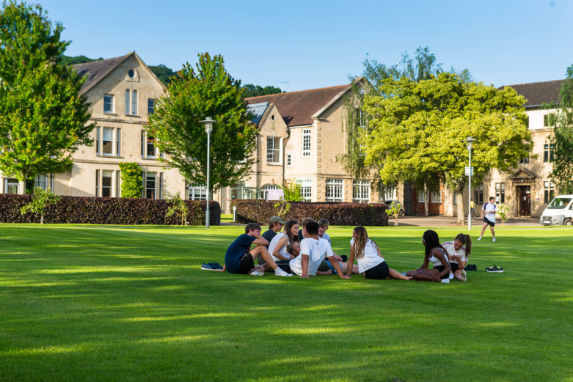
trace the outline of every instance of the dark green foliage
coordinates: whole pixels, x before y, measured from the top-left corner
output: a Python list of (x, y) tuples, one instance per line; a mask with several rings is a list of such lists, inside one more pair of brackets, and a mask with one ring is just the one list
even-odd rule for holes
[(0, 12), (0, 105), (0, 171), (24, 181), (32, 179), (38, 174), (55, 173), (71, 168), (73, 163), (71, 155), (80, 145), (92, 143), (88, 135), (95, 125), (88, 123), (90, 115), (85, 97), (78, 95), (85, 79), (79, 77), (72, 67), (63, 63), (63, 53), (70, 42), (61, 41), (62, 26), (56, 22), (54, 26), (40, 6), (30, 6), (10, 1)]
[(50, 189), (45, 190), (39, 187), (34, 189), (31, 202), (20, 209), (21, 214), (24, 215), (30, 213), (34, 213), (40, 215), (40, 223), (43, 224), (45, 212), (47, 208), (51, 205), (56, 203), (60, 200), (60, 196), (53, 194)]
[(163, 84), (167, 85), (171, 82), (172, 78), (172, 77), (177, 74), (170, 68), (162, 64), (158, 64), (160, 65), (153, 66), (149, 66), (149, 67), (152, 71), (163, 83)]
[(62, 63), (70, 65), (72, 65), (91, 62), (100, 60), (104, 60), (103, 59), (102, 57), (95, 59), (90, 58), (83, 55), (77, 56), (67, 56), (63, 55)]
[(567, 68), (567, 78), (563, 83), (560, 90), (560, 114), (550, 114), (553, 118), (550, 122), (554, 129), (551, 139), (555, 147), (553, 167), (551, 177), (559, 193), (566, 194), (573, 193), (573, 127), (572, 123), (573, 107), (573, 65)]
[(124, 163), (119, 163), (121, 180), (121, 196), (125, 198), (141, 198), (143, 193), (143, 184), (142, 180), (143, 172), (140, 166), (135, 162), (122, 162)]
[(207, 153), (207, 135), (201, 121), (210, 116), (216, 121), (211, 135), (210, 146), (210, 192), (236, 183), (248, 174), (254, 161), (250, 154), (254, 149), (258, 132), (251, 122), (251, 116), (247, 111), (239, 81), (234, 79), (226, 72), (222, 55), (211, 57), (207, 52), (199, 55), (195, 69), (189, 63), (185, 64), (178, 77), (171, 82), (167, 91), (167, 96), (159, 100), (146, 128), (150, 134), (156, 138), (159, 149), (167, 154), (162, 160), (173, 168), (177, 168), (189, 183), (206, 184)]
[(258, 96), (265, 95), (281, 93), (282, 91), (280, 88), (272, 86), (267, 86), (263, 87), (259, 85), (247, 84), (243, 86), (245, 98)]
[[(384, 203), (376, 204), (338, 203), (316, 203), (290, 202), (290, 208), (286, 214), (282, 216), (284, 220), (288, 220), (292, 219), (301, 221), (306, 217), (311, 217), (317, 220), (321, 218), (327, 218), (331, 225), (355, 225), (384, 226), (388, 226), (388, 216), (385, 211), (387, 207)], [(261, 224), (267, 224), (270, 218), (276, 214), (274, 203), (261, 200), (235, 200), (232, 204), (237, 206), (236, 214), (238, 222), (243, 223), (257, 222)]]
[[(62, 196), (57, 202), (48, 205), (44, 212), (44, 223), (102, 224), (146, 224), (173, 225), (180, 224), (181, 220), (180, 216), (175, 215), (168, 217), (166, 215), (170, 204), (166, 200), (158, 199), (105, 198)], [(33, 198), (29, 195), (22, 195), (0, 194), (0, 223), (40, 223), (41, 216), (36, 213), (20, 214), (21, 208), (30, 203)], [(205, 211), (206, 203), (202, 201), (186, 201), (188, 208), (187, 222), (191, 225), (202, 225), (205, 221)], [(210, 202), (210, 217), (211, 225), (220, 225), (221, 206), (216, 202)]]

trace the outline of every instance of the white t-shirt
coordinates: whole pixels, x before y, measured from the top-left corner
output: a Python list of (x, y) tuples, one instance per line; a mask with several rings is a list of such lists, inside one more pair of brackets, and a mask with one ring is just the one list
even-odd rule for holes
[[(274, 261), (278, 261), (283, 260), (273, 255), (273, 253), (275, 249), (278, 245), (280, 240), (288, 235), (285, 234), (287, 233), (282, 232), (275, 235), (275, 236), (271, 241), (268, 249), (269, 253), (273, 259)], [(291, 257), (290, 256), (287, 252), (286, 248), (289, 243), (288, 244), (288, 239), (287, 237), (287, 242), (279, 251), (279, 253), (287, 258)]]
[(308, 255), (309, 259), (307, 275), (310, 276), (315, 276), (320, 263), (327, 257), (333, 256), (332, 248), (331, 247), (327, 240), (321, 239), (317, 240), (312, 238), (306, 238), (301, 241), (301, 249), (300, 254), (289, 262), (291, 270), (297, 275), (302, 276), (302, 259), (303, 255)]
[(484, 217), (488, 220), (493, 223), (495, 223), (495, 214), (497, 209), (495, 204), (492, 204), (488, 202), (483, 206), (484, 213)]
[[(359, 272), (360, 274), (374, 267), (383, 262), (384, 262), (384, 258), (378, 256), (378, 252), (376, 244), (369, 239), (368, 239), (365, 245), (364, 249), (364, 253), (363, 257), (357, 257), (357, 252), (355, 255), (358, 264)], [(354, 238), (352, 238), (350, 242), (351, 248), (354, 243)]]
[[(458, 250), (456, 251), (454, 246), (454, 242), (453, 241), (449, 241), (449, 242), (442, 243), (442, 247), (448, 252), (448, 255), (453, 256), (453, 255), (460, 256), (461, 261), (463, 262), (467, 262), (467, 259), (465, 247), (463, 246)], [(457, 260), (453, 260), (448, 257), (449, 262), (457, 264), (458, 262)]]
[[(431, 262), (434, 268), (441, 266), (445, 266), (444, 265), (440, 259), (438, 257), (434, 256), (433, 251), (432, 254), (429, 259), (429, 262)], [(446, 253), (444, 253), (444, 257), (447, 263), (448, 262), (449, 264), (449, 260), (448, 257)], [(441, 248), (436, 248), (438, 249), (434, 249), (443, 253), (443, 252)]]

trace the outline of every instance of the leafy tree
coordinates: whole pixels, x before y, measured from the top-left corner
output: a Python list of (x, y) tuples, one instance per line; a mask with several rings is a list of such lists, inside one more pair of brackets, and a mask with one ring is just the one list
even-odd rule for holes
[(120, 168), (121, 186), (121, 197), (128, 198), (141, 198), (143, 193), (143, 181), (142, 183), (143, 172), (140, 166), (135, 162), (123, 162), (118, 164)]
[(186, 225), (187, 221), (186, 219), (189, 213), (189, 208), (186, 201), (182, 199), (179, 193), (174, 194), (166, 193), (166, 201), (168, 205), (168, 209), (166, 213), (166, 218), (170, 217), (175, 214), (179, 215), (181, 218), (181, 225)]
[(62, 63), (72, 65), (91, 62), (100, 60), (104, 59), (101, 57), (97, 59), (95, 59), (89, 58), (83, 55), (77, 56), (67, 56), (63, 55)]
[(555, 149), (554, 154), (553, 170), (551, 174), (552, 180), (559, 192), (568, 194), (573, 193), (573, 117), (573, 65), (567, 68), (567, 78), (563, 83), (560, 90), (560, 111), (554, 119), (554, 129), (551, 139)]
[(206, 52), (198, 56), (198, 62), (195, 69), (187, 62), (177, 76), (169, 85), (166, 96), (158, 101), (155, 112), (150, 118), (147, 128), (149, 134), (156, 138), (158, 147), (167, 154), (162, 160), (172, 167), (179, 169), (189, 183), (206, 184), (206, 176), (207, 160), (206, 156), (207, 136), (204, 126), (199, 122), (207, 117), (212, 117), (216, 122), (211, 135), (210, 164), (210, 192), (236, 183), (243, 178), (250, 170), (254, 160), (250, 155), (255, 148), (257, 131), (251, 122), (251, 117), (247, 110), (243, 97), (243, 91), (240, 87), (240, 82), (232, 78), (225, 69), (223, 57), (219, 55), (212, 57)]
[(284, 200), (287, 201), (299, 202), (303, 200), (303, 199), (301, 195), (301, 185), (294, 182), (293, 183), (287, 184), (283, 186), (282, 187), (282, 188), (284, 192)]
[(46, 208), (50, 205), (57, 203), (61, 199), (60, 196), (54, 194), (49, 190), (45, 190), (39, 187), (34, 189), (32, 200), (31, 202), (22, 207), (20, 211), (22, 215), (30, 213), (35, 213), (40, 215), (40, 224), (44, 224), (44, 217)]
[(280, 88), (272, 86), (267, 86), (263, 87), (259, 85), (247, 84), (243, 86), (244, 90), (244, 94), (245, 98), (272, 94), (281, 93), (282, 91)]
[(177, 74), (170, 68), (162, 64), (160, 64), (156, 66), (149, 66), (149, 67), (156, 76), (166, 85), (167, 85), (171, 82), (172, 78), (172, 77)]
[(0, 170), (7, 175), (17, 177), (19, 180), (29, 182), (38, 174), (55, 173), (71, 168), (73, 164), (71, 155), (80, 145), (92, 143), (88, 135), (95, 125), (87, 123), (90, 116), (85, 98), (79, 95), (80, 89), (84, 81), (69, 65), (63, 64), (63, 53), (69, 43), (61, 40), (62, 25), (57, 23), (53, 25), (39, 5), (31, 6), (11, 1), (0, 11), (0, 145)]
[(467, 181), (463, 171), (468, 162), (468, 152), (464, 140), (469, 136), (476, 138), (472, 152), (473, 180), (477, 185), (493, 167), (504, 172), (515, 166), (520, 158), (527, 156), (532, 146), (530, 133), (526, 124), (527, 117), (524, 110), (525, 99), (511, 88), (498, 89), (478, 83), (465, 83), (457, 74), (441, 73), (436, 77), (416, 82), (405, 77), (398, 79), (388, 78), (381, 83), (381, 95), (366, 95), (364, 108), (370, 117), (370, 131), (363, 139), (366, 155), (366, 164), (379, 166), (381, 179), (386, 183), (407, 180), (416, 180), (425, 176), (431, 176), (446, 184), (456, 193), (458, 222), (462, 224), (464, 219), (462, 194)]

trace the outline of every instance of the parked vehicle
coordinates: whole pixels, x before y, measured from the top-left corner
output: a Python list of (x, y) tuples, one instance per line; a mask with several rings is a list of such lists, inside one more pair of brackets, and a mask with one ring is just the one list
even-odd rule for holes
[(388, 200), (384, 202), (387, 206), (392, 208), (397, 205), (399, 208), (399, 216), (404, 216), (405, 212), (401, 203), (397, 200)]
[(540, 223), (544, 225), (573, 225), (573, 195), (558, 195), (551, 201), (543, 212), (540, 218)]

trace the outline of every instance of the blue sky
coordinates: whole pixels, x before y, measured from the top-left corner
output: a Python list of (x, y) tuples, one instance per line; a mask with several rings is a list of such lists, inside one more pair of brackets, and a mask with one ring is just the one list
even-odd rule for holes
[(44, 0), (39, 2), (52, 20), (61, 22), (65, 26), (64, 39), (73, 41), (66, 54), (110, 58), (135, 50), (148, 65), (164, 64), (177, 70), (186, 62), (195, 63), (198, 53), (206, 51), (223, 55), (229, 72), (244, 83), (278, 86), (289, 91), (345, 84), (351, 75), (360, 75), (365, 57), (387, 64), (397, 63), (403, 52), (413, 53), (418, 46), (428, 46), (444, 66), (470, 70), (474, 79), (489, 84), (499, 85), (563, 79), (567, 66), (573, 65), (573, 0), (478, 0), (439, 1), (425, 0), (372, 1), (362, 0), (347, 1), (279, 0), (255, 1), (114, 0)]

